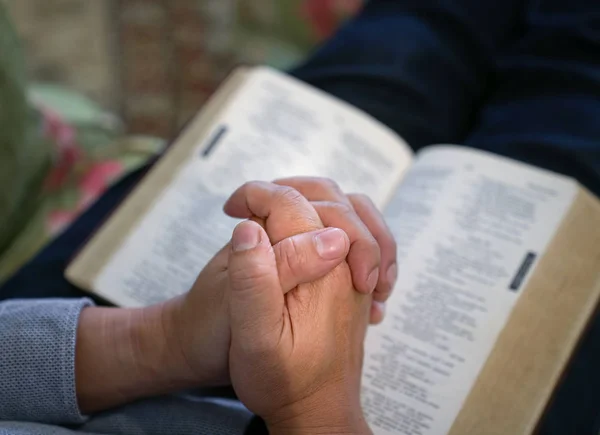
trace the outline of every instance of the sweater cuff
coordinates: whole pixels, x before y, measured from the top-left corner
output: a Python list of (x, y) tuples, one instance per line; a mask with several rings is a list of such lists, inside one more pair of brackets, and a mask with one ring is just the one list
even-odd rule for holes
[(78, 321), (82, 309), (93, 304), (89, 299), (43, 299), (39, 300), (17, 300), (0, 303), (0, 398), (0, 420), (10, 420), (59, 424), (80, 424), (85, 420), (78, 407), (75, 384), (75, 350)]

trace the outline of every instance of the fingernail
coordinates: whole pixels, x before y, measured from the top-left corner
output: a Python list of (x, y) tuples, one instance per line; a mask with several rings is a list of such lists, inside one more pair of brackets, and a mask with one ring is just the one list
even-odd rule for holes
[(379, 277), (379, 268), (375, 268), (370, 274), (367, 279), (367, 284), (370, 291), (374, 290), (377, 284)]
[(232, 238), (232, 247), (233, 251), (238, 252), (254, 249), (260, 242), (260, 229), (257, 224), (244, 222), (235, 229)]
[(322, 259), (329, 260), (333, 260), (342, 256), (346, 248), (346, 235), (342, 230), (335, 228), (331, 228), (323, 231), (315, 236), (315, 244), (317, 252)]
[(393, 287), (394, 287), (397, 279), (397, 275), (398, 271), (397, 266), (398, 265), (394, 264), (388, 268), (387, 275), (387, 279), (389, 284)]

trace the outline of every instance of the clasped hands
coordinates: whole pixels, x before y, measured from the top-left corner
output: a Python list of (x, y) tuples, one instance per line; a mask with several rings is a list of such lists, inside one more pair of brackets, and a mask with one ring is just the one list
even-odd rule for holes
[[(265, 419), (271, 433), (370, 433), (362, 414), (359, 399), (364, 339), (368, 323), (380, 323), (384, 314), (384, 305), (396, 280), (396, 248), (393, 238), (382, 217), (370, 200), (360, 195), (345, 195), (331, 180), (316, 178), (291, 178), (273, 182), (250, 182), (238, 189), (223, 208), (229, 216), (248, 219), (235, 228), (231, 240), (202, 271), (190, 292), (159, 305), (138, 310), (102, 311), (84, 310), (81, 317), (76, 366), (80, 407), (88, 413), (140, 398), (192, 387), (231, 384), (242, 402), (252, 411)], [(133, 370), (111, 397), (107, 386), (86, 385), (86, 373), (91, 370), (85, 348), (78, 347), (88, 329), (113, 323), (121, 315), (129, 322), (117, 351), (122, 354), (120, 367), (128, 367), (122, 360), (128, 356)], [(96, 369), (103, 363), (95, 360)]]

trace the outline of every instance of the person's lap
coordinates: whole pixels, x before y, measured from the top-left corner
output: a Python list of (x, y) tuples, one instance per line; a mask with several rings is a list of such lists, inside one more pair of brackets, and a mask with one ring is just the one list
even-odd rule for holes
[[(432, 65), (422, 62), (415, 72), (415, 64), (381, 57), (390, 54), (384, 50), (364, 51), (362, 59), (348, 63), (352, 53), (344, 53), (343, 44), (318, 54), (294, 74), (347, 100), (388, 123), (401, 134), (406, 131), (408, 140), (419, 148), (431, 141), (459, 142), (527, 162), (575, 177), (600, 196), (600, 76), (600, 59), (597, 55), (600, 44), (600, 5), (590, 9), (591, 2), (581, 1), (581, 14), (561, 10), (568, 7), (575, 11), (573, 2), (537, 1), (525, 15), (529, 30), (522, 35), (502, 38), (504, 55), (495, 57), (496, 72), (490, 81), (476, 79), (472, 84), (479, 94), (465, 99), (458, 93), (449, 93), (443, 104), (439, 105), (439, 87), (429, 86), (428, 80), (445, 80), (426, 70)], [(64, 269), (77, 250), (141, 177), (144, 171), (137, 171), (113, 187), (71, 227), (0, 288), (0, 298), (79, 297), (86, 295), (63, 278)], [(598, 431), (600, 404), (600, 318), (596, 316), (543, 419), (540, 429), (541, 434), (590, 434)], [(444, 107), (462, 115), (443, 118), (444, 129), (439, 127)], [(469, 75), (466, 64), (454, 66), (454, 71)], [(361, 29), (352, 25), (345, 31), (360, 36)], [(412, 110), (408, 102), (436, 110)], [(389, 44), (400, 44), (394, 35), (386, 35)], [(514, 10), (502, 16), (506, 20), (513, 18)], [(376, 92), (367, 92), (379, 80)], [(482, 102), (481, 108), (476, 113), (472, 107)], [(445, 86), (453, 86), (451, 82), (438, 81)], [(416, 24), (413, 32), (422, 32)], [(336, 82), (336, 73), (344, 78)], [(415, 87), (415, 94), (405, 86)], [(379, 98), (383, 92), (388, 98)], [(407, 41), (411, 35), (403, 35)]]

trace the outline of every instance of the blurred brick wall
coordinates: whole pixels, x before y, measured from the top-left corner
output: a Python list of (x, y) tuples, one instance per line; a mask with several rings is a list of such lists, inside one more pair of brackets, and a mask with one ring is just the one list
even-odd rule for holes
[(197, 111), (234, 64), (232, 41), (236, 0), (3, 0), (7, 5), (23, 42), (30, 74), (34, 80), (59, 84), (87, 95), (107, 108), (116, 111), (125, 121), (129, 132), (169, 137)]
[(284, 68), (303, 57), (308, 50), (336, 29), (340, 21), (354, 13), (362, 5), (362, 0), (0, 0), (7, 3), (24, 43), (31, 76), (37, 80), (62, 84), (72, 89), (86, 94), (123, 118), (130, 132), (167, 137), (172, 136), (186, 120), (193, 116), (235, 64), (240, 62), (263, 63)]
[(36, 80), (61, 84), (84, 93), (108, 108), (114, 109), (118, 106), (117, 96), (116, 75), (117, 63), (113, 55), (114, 33), (111, 17), (111, 0), (5, 0), (12, 18), (22, 39), (30, 75)]
[[(235, 1), (217, 0), (200, 2), (196, 0), (167, 1), (163, 0), (118, 0), (118, 20), (121, 57), (123, 113), (130, 131), (168, 137), (199, 109), (234, 63), (234, 56), (230, 49), (231, 44), (223, 41), (231, 33), (227, 21), (232, 17)], [(224, 26), (220, 37), (219, 26)]]

